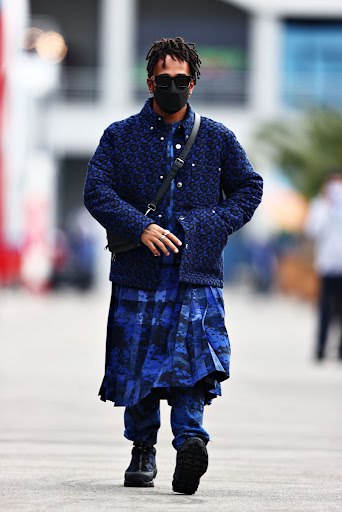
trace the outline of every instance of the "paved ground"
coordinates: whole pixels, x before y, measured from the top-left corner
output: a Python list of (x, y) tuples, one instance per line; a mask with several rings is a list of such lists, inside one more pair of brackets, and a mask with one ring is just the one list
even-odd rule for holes
[(159, 471), (154, 489), (131, 489), (123, 487), (123, 474), (129, 462), (131, 443), (123, 438), (123, 409), (100, 401), (97, 394), (103, 376), (105, 331), (110, 292), (109, 284), (105, 291), (83, 296), (72, 292), (41, 298), (15, 292), (1, 292), (0, 329), (1, 356), (0, 423), (1, 511), (132, 511), (163, 510), (196, 511), (227, 510), (235, 512), (253, 511), (282, 511), (333, 512), (342, 509), (342, 365), (333, 359), (333, 345), (329, 359), (322, 364), (312, 362), (312, 340), (315, 327), (314, 311), (310, 305), (276, 296), (265, 298), (225, 287), (226, 323), (231, 339), (232, 349), (231, 378), (222, 385), (223, 395), (206, 408), (205, 426), (213, 438), (209, 446), (210, 465), (195, 496), (175, 495), (170, 488), (176, 453), (172, 447), (168, 405), (162, 404), (162, 426), (159, 437), (157, 459)]

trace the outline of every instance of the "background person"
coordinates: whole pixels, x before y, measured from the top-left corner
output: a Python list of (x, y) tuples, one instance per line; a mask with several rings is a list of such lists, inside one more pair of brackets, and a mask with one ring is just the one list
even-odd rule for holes
[(332, 318), (336, 316), (340, 326), (340, 336), (338, 352), (338, 358), (342, 361), (342, 173), (334, 171), (328, 175), (320, 194), (311, 202), (305, 226), (305, 232), (315, 241), (315, 265), (321, 281), (318, 308), (318, 325), (315, 352), (315, 359), (322, 360), (326, 355), (327, 339)]

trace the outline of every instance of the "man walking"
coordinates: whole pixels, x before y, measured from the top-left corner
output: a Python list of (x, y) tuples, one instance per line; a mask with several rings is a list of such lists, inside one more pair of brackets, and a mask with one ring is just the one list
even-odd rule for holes
[(339, 324), (339, 334), (338, 359), (342, 361), (342, 173), (339, 169), (330, 172), (326, 177), (319, 195), (311, 201), (305, 225), (306, 234), (313, 239), (315, 247), (315, 267), (320, 280), (320, 290), (318, 304), (318, 317), (317, 334), (314, 357), (317, 361), (321, 361), (326, 357), (327, 341), (332, 320), (336, 318)]
[(222, 124), (202, 116), (198, 133), (183, 165), (155, 210), (145, 216), (146, 209), (190, 137), (194, 122), (195, 114), (188, 101), (200, 76), (200, 60), (195, 45), (178, 37), (163, 39), (154, 43), (147, 54), (147, 85), (152, 97), (147, 99), (141, 112), (124, 120), (112, 123), (104, 132), (97, 148), (89, 163), (84, 189), (84, 204), (105, 229), (140, 245), (130, 250), (116, 254), (112, 259), (110, 275), (112, 290), (107, 329), (105, 373), (99, 393), (101, 400), (110, 400), (117, 406), (124, 406), (125, 437), (133, 442), (131, 462), (125, 474), (125, 486), (153, 486), (157, 472), (155, 446), (160, 422), (159, 399), (167, 399), (171, 408), (172, 443), (177, 452), (173, 491), (193, 495), (208, 465), (207, 445), (211, 437), (203, 426), (203, 408), (221, 393), (221, 382), (229, 377), (230, 343), (224, 320), (223, 285), (223, 251), (229, 236), (250, 220), (262, 197), (262, 179), (253, 169), (243, 149), (232, 132)]

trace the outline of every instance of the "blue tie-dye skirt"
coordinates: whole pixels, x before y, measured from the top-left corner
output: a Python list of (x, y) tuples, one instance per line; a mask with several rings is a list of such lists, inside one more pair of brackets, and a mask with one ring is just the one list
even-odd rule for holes
[(105, 374), (99, 393), (101, 400), (110, 400), (117, 406), (128, 406), (135, 405), (150, 392), (152, 388), (160, 388), (161, 398), (167, 399), (171, 387), (192, 387), (198, 380), (205, 379), (206, 385), (206, 394), (205, 403), (210, 404), (213, 398), (221, 394), (220, 382), (229, 378), (230, 350), (230, 343), (224, 320), (225, 314), (222, 289), (207, 285), (196, 285), (179, 281), (179, 266), (174, 264), (164, 264), (161, 268), (160, 280), (156, 292), (127, 286), (113, 282), (107, 328)]

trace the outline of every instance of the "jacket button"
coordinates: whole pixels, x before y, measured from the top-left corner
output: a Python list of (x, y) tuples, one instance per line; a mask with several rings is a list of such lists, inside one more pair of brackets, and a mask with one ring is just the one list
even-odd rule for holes
[(164, 177), (165, 176), (161, 175), (159, 177), (162, 181)]
[(178, 189), (179, 188), (182, 186), (182, 182), (178, 182), (177, 185)]
[(186, 218), (183, 216), (179, 216), (179, 220), (183, 220)]
[(186, 244), (185, 246), (186, 250), (188, 248), (188, 244)]
[(163, 135), (161, 138), (160, 136), (160, 140), (163, 141), (164, 139)]
[(212, 213), (216, 213), (215, 210), (212, 210)]
[(180, 145), (179, 143), (175, 145), (176, 150), (177, 149), (181, 149), (181, 143)]
[(150, 130), (153, 130), (153, 126), (152, 127), (151, 125)]
[(158, 214), (158, 217), (161, 218), (162, 216), (162, 214)]

